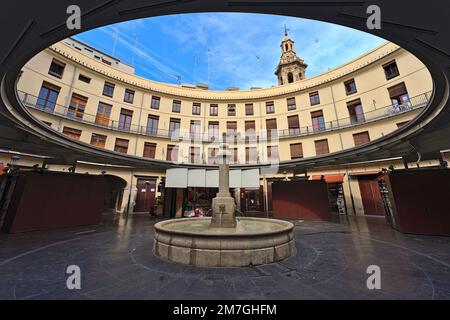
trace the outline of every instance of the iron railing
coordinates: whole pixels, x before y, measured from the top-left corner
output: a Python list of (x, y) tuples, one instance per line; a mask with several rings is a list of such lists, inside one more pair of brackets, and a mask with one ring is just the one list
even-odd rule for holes
[[(61, 117), (87, 124), (122, 132), (137, 134), (153, 137), (168, 138), (174, 140), (191, 140), (209, 142), (218, 140), (219, 136), (210, 134), (206, 132), (202, 134), (182, 131), (178, 130), (173, 131), (169, 130), (125, 123), (120, 121), (107, 119), (78, 110), (58, 104), (49, 102), (40, 98), (22, 91), (18, 91), (19, 98), (24, 105), (29, 108), (38, 110)], [(359, 125), (387, 118), (422, 108), (428, 104), (431, 96), (431, 92), (427, 92), (411, 98), (407, 101), (400, 105), (391, 105), (363, 113), (357, 118), (350, 117), (321, 123), (317, 126), (305, 126), (297, 128), (284, 129), (280, 130), (266, 130), (258, 132), (251, 130), (243, 134), (236, 132), (229, 135), (244, 138), (250, 142), (259, 140), (272, 139), (276, 137), (280, 139), (311, 135), (320, 133)]]

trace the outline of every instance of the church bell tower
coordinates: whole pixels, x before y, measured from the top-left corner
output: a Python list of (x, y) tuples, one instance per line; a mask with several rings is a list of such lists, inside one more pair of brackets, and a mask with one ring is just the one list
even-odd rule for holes
[(305, 79), (305, 76), (307, 65), (304, 61), (297, 56), (295, 49), (294, 42), (288, 34), (288, 30), (285, 25), (285, 35), (280, 45), (282, 53), (280, 61), (276, 69), (275, 74), (278, 79), (278, 84), (281, 85), (291, 83)]

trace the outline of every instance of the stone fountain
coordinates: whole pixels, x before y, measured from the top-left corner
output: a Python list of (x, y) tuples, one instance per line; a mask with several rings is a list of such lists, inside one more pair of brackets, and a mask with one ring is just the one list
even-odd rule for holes
[(219, 166), (219, 191), (212, 203), (212, 218), (197, 218), (177, 219), (160, 222), (155, 225), (154, 254), (162, 259), (183, 264), (202, 267), (240, 267), (273, 263), (287, 258), (295, 252), (293, 233), (294, 225), (286, 221), (272, 219), (236, 217), (236, 204), (229, 191), (229, 150), (224, 142), (218, 156), (221, 160)]

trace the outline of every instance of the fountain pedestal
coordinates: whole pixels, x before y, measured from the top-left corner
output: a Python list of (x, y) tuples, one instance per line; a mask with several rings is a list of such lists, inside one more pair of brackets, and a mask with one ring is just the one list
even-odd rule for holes
[(222, 160), (219, 166), (219, 191), (212, 203), (212, 218), (194, 218), (170, 220), (157, 223), (155, 229), (154, 254), (162, 259), (188, 265), (206, 267), (241, 267), (272, 263), (288, 258), (296, 251), (293, 236), (294, 225), (290, 222), (271, 219), (249, 218), (235, 218), (236, 204), (229, 191), (229, 170), (227, 149), (224, 143), (221, 156)]
[(219, 192), (212, 202), (212, 211), (211, 228), (236, 228), (236, 219), (235, 215), (236, 209), (235, 199), (231, 195), (229, 191), (229, 165), (225, 163), (219, 165)]

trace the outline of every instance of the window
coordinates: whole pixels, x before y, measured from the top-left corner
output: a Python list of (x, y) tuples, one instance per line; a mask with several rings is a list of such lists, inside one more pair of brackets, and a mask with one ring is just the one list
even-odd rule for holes
[(154, 109), (159, 109), (160, 105), (160, 97), (154, 96), (152, 96), (151, 103), (151, 108)]
[(399, 72), (397, 65), (395, 61), (393, 61), (384, 65), (383, 66), (383, 67), (385, 74), (387, 80), (389, 80), (400, 75)]
[(248, 137), (254, 137), (256, 132), (255, 131), (255, 121), (245, 121), (245, 136)]
[(93, 133), (91, 137), (91, 139), (90, 144), (97, 147), (104, 148), (106, 148), (105, 147), (107, 136), (94, 133)]
[(369, 132), (367, 131), (363, 132), (354, 134), (353, 135), (355, 146), (358, 146), (370, 142), (370, 139)]
[(228, 104), (228, 116), (236, 116), (236, 105), (234, 104)]
[(159, 120), (159, 116), (152, 115), (148, 115), (147, 124), (147, 134), (150, 135), (157, 135), (158, 131)]
[(290, 71), (288, 74), (288, 83), (290, 83), (294, 82), (294, 77), (292, 73)]
[(345, 88), (347, 96), (353, 94), (357, 92), (356, 84), (354, 79), (352, 79), (345, 82), (344, 83)]
[(167, 151), (166, 160), (168, 161), (172, 161), (177, 162), (178, 160), (178, 150), (179, 150), (178, 146), (174, 145), (168, 145), (167, 147)]
[(298, 159), (303, 158), (303, 150), (302, 143), (297, 143), (293, 144), (290, 144), (290, 147), (291, 159)]
[(231, 156), (230, 163), (238, 163), (238, 148), (233, 148), (229, 149), (231, 150)]
[(88, 84), (91, 82), (91, 78), (88, 77), (81, 74), (80, 74), (78, 78), (78, 80), (84, 82)]
[(143, 157), (148, 158), (155, 159), (156, 151), (157, 144), (155, 143), (145, 142), (144, 144)]
[(233, 137), (236, 133), (237, 131), (237, 122), (235, 121), (227, 121), (227, 134), (229, 135), (233, 135)]
[(113, 97), (114, 89), (115, 89), (115, 85), (111, 83), (107, 82), (105, 82), (103, 90), (103, 95), (109, 97)]
[(313, 131), (315, 132), (322, 131), (326, 129), (322, 110), (318, 110), (320, 111), (312, 112), (311, 115), (313, 127)]
[(79, 120), (83, 119), (83, 117), (88, 98), (82, 96), (74, 93), (71, 98), (71, 99), (68, 110), (67, 111), (67, 116), (70, 118), (81, 119)]
[(98, 106), (96, 118), (96, 124), (103, 126), (109, 126), (110, 117), (112, 106), (108, 104), (101, 102), (100, 102)]
[(80, 130), (68, 127), (64, 127), (62, 133), (70, 138), (75, 140), (79, 140), (81, 136), (82, 131)]
[(326, 139), (322, 139), (324, 140), (319, 140), (315, 141), (315, 145), (316, 155), (319, 155), (328, 154), (329, 152), (328, 140)]
[(278, 146), (267, 146), (267, 154), (268, 160), (269, 162), (274, 161), (280, 160), (279, 159), (279, 157)]
[(404, 82), (401, 83), (392, 87), (388, 88), (388, 90), (393, 107), (393, 111), (396, 112), (407, 110), (411, 109), (411, 105), (408, 93)]
[(288, 116), (288, 121), (289, 135), (291, 136), (300, 134), (300, 128), (299, 119), (298, 115)]
[(201, 104), (199, 103), (193, 103), (192, 110), (192, 115), (200, 115), (201, 113)]
[(271, 137), (276, 137), (277, 135), (277, 123), (275, 118), (273, 119), (266, 119), (266, 124), (267, 136), (270, 140)]
[(201, 121), (197, 120), (191, 120), (190, 125), (190, 133), (191, 139), (196, 141), (200, 141), (201, 133)]
[(317, 91), (309, 94), (310, 100), (311, 107), (312, 106), (320, 104), (320, 99), (319, 94)]
[(201, 163), (201, 160), (200, 147), (196, 147), (190, 146), (189, 153), (190, 151), (190, 158), (189, 156), (190, 163)]
[(46, 121), (42, 121), (43, 123), (50, 127), (52, 126), (52, 123)]
[(135, 92), (135, 91), (130, 89), (126, 89), (125, 92), (124, 98), (124, 102), (130, 103), (132, 104), (134, 100)]
[(267, 114), (271, 114), (275, 112), (274, 102), (272, 101), (268, 101), (270, 102), (266, 102), (266, 112)]
[(169, 129), (169, 138), (175, 138), (179, 137), (180, 131), (180, 126), (181, 120), (176, 118), (170, 118)]
[(208, 136), (209, 140), (215, 140), (219, 139), (219, 122), (214, 121), (210, 121), (208, 124)]
[(115, 151), (117, 152), (126, 154), (128, 152), (128, 148), (129, 140), (118, 138), (116, 138), (114, 150)]
[(56, 103), (60, 90), (60, 88), (53, 85), (47, 82), (43, 82), (36, 105), (37, 108), (46, 110), (47, 111), (53, 111), (55, 107)]
[(255, 163), (257, 160), (257, 151), (256, 147), (246, 147), (246, 163)]
[(349, 112), (351, 124), (363, 123), (365, 120), (364, 112), (362, 106), (361, 102), (359, 99), (354, 101), (347, 103), (347, 107)]
[(288, 98), (287, 101), (287, 107), (288, 111), (296, 110), (296, 101), (294, 97), (292, 98)]
[(211, 104), (210, 107), (210, 116), (218, 116), (218, 105), (216, 104)]
[(219, 148), (209, 148), (208, 151), (208, 164), (217, 164), (218, 162), (216, 158), (217, 154), (218, 156)]
[(111, 66), (113, 64), (111, 62), (107, 60), (102, 58), (102, 60), (101, 61), (106, 64)]
[(53, 59), (52, 64), (51, 62), (50, 68), (48, 73), (51, 75), (56, 77), (60, 79), (63, 77), (64, 70), (65, 68), (65, 64), (55, 59)]
[(120, 130), (129, 131), (131, 127), (132, 118), (133, 114), (133, 111), (125, 109), (122, 108), (120, 114), (118, 128)]
[(173, 100), (172, 108), (172, 112), (179, 113), (181, 112), (181, 101), (177, 100)]
[(251, 104), (245, 104), (245, 112), (247, 116), (254, 115), (254, 109), (253, 104), (249, 103)]

